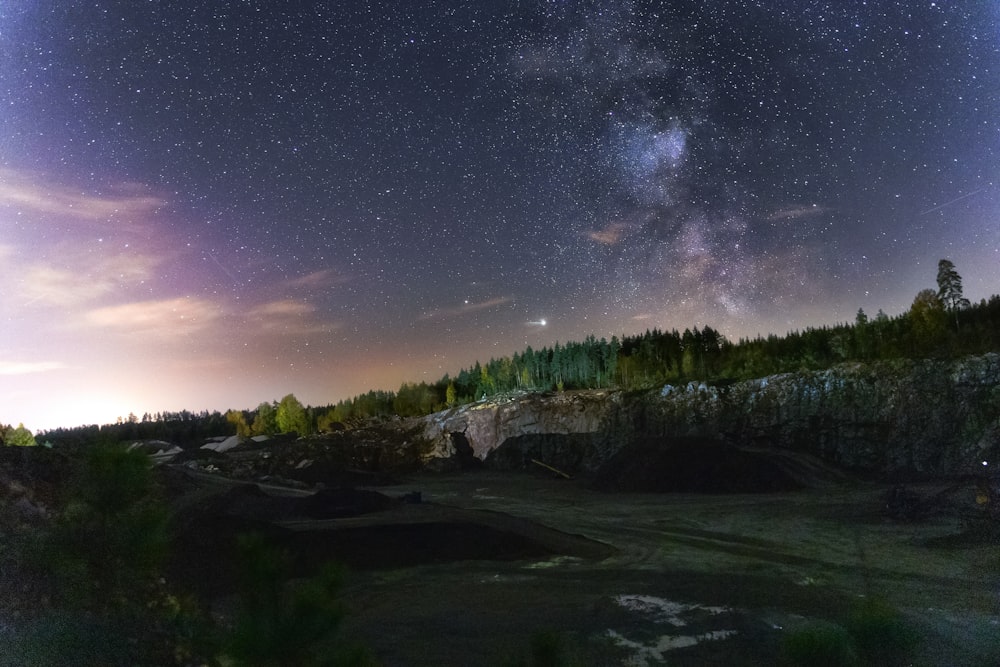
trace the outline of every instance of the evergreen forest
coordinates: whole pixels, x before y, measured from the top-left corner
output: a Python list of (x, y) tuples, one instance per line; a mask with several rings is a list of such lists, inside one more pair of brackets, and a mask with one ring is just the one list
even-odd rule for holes
[[(114, 424), (61, 428), (37, 434), (38, 443), (74, 444), (158, 439), (176, 443), (191, 443), (209, 438), (237, 434), (243, 436), (322, 432), (370, 418), (418, 416), (507, 393), (521, 391), (558, 391), (612, 388), (630, 391), (695, 381), (718, 385), (781, 373), (821, 370), (845, 362), (867, 362), (906, 358), (953, 358), (1000, 350), (1000, 294), (973, 304), (962, 296), (961, 278), (950, 261), (941, 259), (938, 269), (938, 290), (920, 290), (908, 311), (891, 317), (880, 311), (871, 317), (859, 308), (854, 321), (733, 342), (709, 326), (666, 331), (653, 328), (637, 335), (568, 342), (538, 349), (527, 348), (513, 355), (490, 359), (433, 382), (403, 383), (397, 391), (375, 390), (322, 407), (303, 406), (291, 393), (278, 401), (261, 403), (256, 409), (221, 412), (166, 412), (121, 418)], [(0, 426), (0, 439), (7, 444), (35, 444), (25, 437), (25, 429)]]

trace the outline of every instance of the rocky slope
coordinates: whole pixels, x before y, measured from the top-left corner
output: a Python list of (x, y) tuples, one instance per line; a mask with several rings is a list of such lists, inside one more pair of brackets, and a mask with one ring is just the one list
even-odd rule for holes
[(695, 383), (630, 394), (614, 391), (591, 391), (554, 394), (529, 394), (479, 402), (420, 419), (426, 446), (424, 459), (471, 456), (501, 468), (528, 466), (533, 458), (572, 472), (593, 472), (625, 446), (669, 441), (690, 436), (717, 439), (729, 444), (809, 453), (844, 467), (886, 475), (968, 473), (978, 469), (992, 456), (1000, 466), (1000, 353), (951, 361), (928, 360), (897, 360), (867, 364), (847, 364), (822, 371), (793, 373), (717, 386)]

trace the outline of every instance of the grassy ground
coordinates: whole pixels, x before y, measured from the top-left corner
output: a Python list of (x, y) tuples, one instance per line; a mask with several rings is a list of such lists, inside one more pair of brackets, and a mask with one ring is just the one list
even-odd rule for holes
[(410, 480), (405, 490), (420, 488), (428, 502), (454, 507), (502, 512), (611, 546), (615, 552), (606, 557), (558, 556), (507, 562), (472, 561), (356, 573), (348, 597), (353, 613), (347, 625), (389, 664), (498, 664), (516, 658), (536, 632), (556, 633), (567, 639), (582, 664), (774, 664), (789, 633), (814, 621), (845, 624), (860, 601), (877, 596), (898, 611), (920, 639), (912, 660), (917, 665), (995, 664), (1000, 656), (1000, 604), (996, 545), (985, 542), (950, 547), (928, 546), (962, 530), (956, 517), (944, 515), (918, 524), (895, 524), (880, 518), (884, 488), (871, 486), (741, 496), (604, 494), (592, 491), (585, 484), (530, 475), (479, 473), (452, 477), (424, 476)]

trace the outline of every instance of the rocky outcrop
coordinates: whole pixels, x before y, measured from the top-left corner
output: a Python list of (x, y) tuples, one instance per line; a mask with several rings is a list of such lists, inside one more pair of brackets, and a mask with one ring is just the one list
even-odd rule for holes
[(1000, 355), (993, 354), (953, 361), (909, 360), (844, 365), (823, 371), (786, 374), (720, 387), (690, 384), (682, 388), (664, 387), (649, 414), (650, 431), (664, 437), (695, 434), (717, 436), (731, 443), (792, 449), (816, 454), (828, 461), (852, 468), (877, 472), (953, 473), (967, 472), (998, 445), (991, 435), (1000, 419)]
[(608, 425), (622, 409), (622, 394), (614, 391), (584, 391), (557, 393), (521, 393), (492, 400), (486, 400), (428, 416), (424, 420), (424, 438), (433, 445), (428, 454), (432, 456), (460, 456), (464, 454), (483, 460), (505, 443), (518, 439), (531, 441), (543, 446), (565, 441), (565, 445), (579, 445), (595, 436), (601, 441)]
[(422, 421), (425, 458), (455, 457), (463, 453), (502, 467), (519, 467), (534, 457), (572, 471), (594, 471), (626, 445), (691, 436), (714, 438), (733, 445), (752, 446), (808, 453), (845, 467), (877, 473), (947, 474), (969, 472), (991, 456), (1000, 460), (1000, 354), (991, 354), (951, 361), (925, 360), (897, 360), (867, 364), (846, 364), (823, 371), (792, 373), (723, 385), (693, 383), (634, 394), (611, 391), (570, 392), (555, 394), (528, 394), (481, 402), (428, 416)]

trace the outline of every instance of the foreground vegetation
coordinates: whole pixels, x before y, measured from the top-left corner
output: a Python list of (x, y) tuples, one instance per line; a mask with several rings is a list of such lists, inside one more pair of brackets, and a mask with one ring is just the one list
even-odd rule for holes
[(240, 539), (239, 557), (231, 566), (239, 573), (237, 593), (232, 614), (211, 614), (199, 598), (178, 588), (165, 577), (165, 563), (174, 546), (172, 519), (147, 455), (118, 446), (104, 445), (89, 448), (66, 476), (70, 481), (48, 519), (26, 523), (10, 520), (0, 523), (0, 568), (3, 593), (0, 615), (16, 622), (17, 633), (5, 633), (6, 646), (0, 650), (0, 664), (71, 665), (253, 665), (264, 667), (283, 665), (372, 665), (365, 652), (338, 635), (344, 613), (340, 599), (343, 571), (332, 563), (312, 578), (292, 580), (287, 554), (253, 532)]

